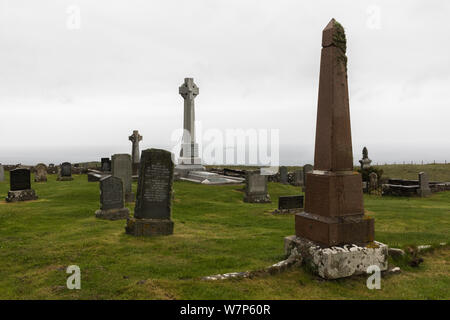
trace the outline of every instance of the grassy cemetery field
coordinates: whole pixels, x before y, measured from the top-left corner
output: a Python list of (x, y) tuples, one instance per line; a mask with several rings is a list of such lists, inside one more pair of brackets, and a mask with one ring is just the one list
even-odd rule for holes
[[(74, 181), (56, 181), (56, 175), (48, 175), (48, 183), (32, 183), (39, 200), (20, 203), (6, 203), (4, 199), (9, 189), (9, 173), (0, 186), (0, 299), (450, 299), (450, 246), (439, 244), (450, 241), (450, 192), (433, 193), (430, 198), (398, 198), (364, 194), (364, 204), (368, 214), (375, 218), (376, 240), (413, 253), (418, 245), (433, 245), (430, 250), (418, 253), (425, 261), (417, 267), (410, 266), (411, 254), (398, 260), (390, 260), (390, 266), (400, 266), (402, 273), (383, 276), (380, 290), (369, 290), (366, 286), (366, 276), (359, 276), (326, 282), (306, 269), (293, 268), (277, 275), (262, 274), (251, 279), (204, 281), (202, 277), (221, 273), (259, 270), (283, 260), (283, 237), (294, 234), (294, 217), (290, 215), (272, 215), (279, 195), (293, 195), (301, 193), (301, 188), (277, 183), (269, 183), (270, 204), (257, 204), (243, 203), (242, 185), (211, 186), (184, 182), (175, 182), (172, 218), (175, 224), (174, 235), (151, 238), (133, 237), (124, 233), (125, 220), (111, 221), (96, 219), (93, 214), (99, 207), (99, 185), (95, 182), (88, 183), (86, 175), (74, 175)], [(388, 177), (417, 179), (417, 173), (423, 170), (430, 174), (430, 180), (450, 180), (450, 165), (389, 165), (380, 167)], [(67, 290), (66, 285), (67, 275), (66, 268), (70, 265), (78, 265), (81, 270), (81, 290)], [(133, 204), (129, 208), (133, 213)]]

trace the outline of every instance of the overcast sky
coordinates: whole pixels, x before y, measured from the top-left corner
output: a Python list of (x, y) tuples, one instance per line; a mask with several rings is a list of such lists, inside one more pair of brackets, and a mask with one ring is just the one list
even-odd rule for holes
[[(354, 160), (360, 159), (362, 146), (366, 145), (374, 162), (450, 160), (450, 1), (395, 1), (199, 0), (182, 1), (176, 0), (0, 0), (0, 163), (24, 163), (98, 160), (102, 156), (132, 151), (128, 137), (135, 128), (144, 136), (140, 149), (151, 147), (172, 148), (171, 133), (182, 125), (183, 101), (177, 90), (185, 77), (192, 77), (201, 90), (196, 102), (196, 115), (204, 130), (214, 128), (222, 130), (235, 128), (280, 129), (281, 162), (285, 164), (302, 164), (313, 160), (322, 28), (334, 17), (345, 27), (347, 38), (348, 73)], [(77, 9), (81, 13), (78, 26)]]

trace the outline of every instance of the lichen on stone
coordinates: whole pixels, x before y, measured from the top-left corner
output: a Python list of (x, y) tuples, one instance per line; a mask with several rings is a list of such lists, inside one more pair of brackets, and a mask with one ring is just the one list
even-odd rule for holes
[(337, 58), (338, 62), (343, 62), (345, 67), (346, 72), (347, 70), (347, 66), (346, 45), (346, 38), (345, 31), (343, 27), (339, 22), (335, 21), (334, 24), (334, 28), (335, 30), (333, 36), (333, 43), (336, 47), (340, 49), (341, 51)]

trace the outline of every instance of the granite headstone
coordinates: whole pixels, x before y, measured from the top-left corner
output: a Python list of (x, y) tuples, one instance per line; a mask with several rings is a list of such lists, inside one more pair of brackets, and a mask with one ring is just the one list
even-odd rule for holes
[(174, 225), (171, 219), (174, 165), (172, 159), (172, 154), (166, 150), (156, 149), (149, 149), (142, 151), (139, 169), (139, 175), (136, 202), (134, 213), (134, 217), (127, 220), (126, 233), (138, 236), (144, 236), (167, 235), (172, 234)]
[(10, 190), (6, 199), (7, 202), (12, 202), (34, 200), (38, 199), (35, 192), (31, 187), (31, 174), (29, 169), (21, 168), (15, 169), (10, 171)]
[(98, 218), (110, 220), (127, 219), (129, 216), (129, 209), (124, 207), (124, 201), (123, 186), (122, 179), (109, 175), (100, 180), (100, 210), (95, 211), (95, 216)]

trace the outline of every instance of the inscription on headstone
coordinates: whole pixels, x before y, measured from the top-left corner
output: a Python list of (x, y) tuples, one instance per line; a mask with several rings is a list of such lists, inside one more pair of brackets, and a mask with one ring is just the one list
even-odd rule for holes
[(100, 210), (96, 210), (95, 216), (99, 218), (111, 220), (126, 219), (129, 217), (129, 210), (124, 207), (123, 182), (120, 178), (109, 175), (100, 179)]
[(100, 180), (100, 195), (101, 209), (104, 210), (116, 209), (123, 208), (124, 204), (123, 195), (123, 184), (121, 179), (116, 177), (111, 176), (107, 176)]
[(304, 196), (300, 195), (296, 195), (298, 196), (280, 196), (279, 198), (278, 209), (281, 210), (285, 210), (298, 209), (303, 208), (303, 206)]
[(147, 149), (142, 152), (139, 173), (138, 186), (134, 218), (128, 219), (126, 229), (126, 233), (138, 236), (168, 235), (173, 233), (173, 222), (171, 221), (172, 195), (174, 165), (172, 161), (172, 154), (167, 151), (159, 149)]
[(15, 169), (10, 171), (10, 190), (13, 191), (24, 190), (31, 189), (30, 172), (30, 170), (26, 169)]
[(35, 190), (31, 189), (30, 170), (23, 168), (19, 169), (15, 169), (10, 171), (10, 190), (6, 199), (7, 202), (12, 202), (32, 200), (38, 199), (34, 191)]
[(138, 190), (135, 213), (135, 218), (158, 219), (170, 219), (171, 209), (171, 200), (173, 177), (173, 164), (171, 154), (165, 150), (151, 149), (142, 151), (141, 161), (141, 165), (138, 183)]

